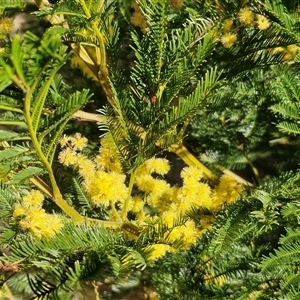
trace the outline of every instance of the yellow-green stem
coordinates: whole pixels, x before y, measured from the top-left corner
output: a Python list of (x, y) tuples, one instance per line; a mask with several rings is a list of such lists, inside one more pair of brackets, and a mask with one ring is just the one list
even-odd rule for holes
[(41, 147), (37, 138), (33, 127), (30, 113), (30, 109), (32, 93), (31, 92), (27, 92), (24, 103), (24, 110), (26, 122), (31, 139), (32, 143), (37, 154), (48, 172), (52, 187), (53, 191), (54, 201), (60, 208), (76, 222), (84, 222), (84, 218), (72, 207), (64, 200), (57, 185), (52, 169), (50, 164), (43, 153)]
[(123, 223), (122, 222), (122, 219), (119, 214), (117, 210), (118, 209), (116, 209), (114, 204), (111, 204), (111, 208), (116, 217), (118, 218), (119, 222)]
[(7, 283), (4, 283), (3, 286), (4, 294), (5, 298), (10, 299), (8, 300), (13, 300), (15, 299), (14, 296), (8, 286)]
[(128, 209), (131, 197), (133, 187), (135, 179), (136, 173), (136, 169), (132, 171), (130, 178), (128, 190), (128, 195), (124, 203), (122, 211), (121, 218), (124, 222), (125, 220), (126, 222), (127, 218)]

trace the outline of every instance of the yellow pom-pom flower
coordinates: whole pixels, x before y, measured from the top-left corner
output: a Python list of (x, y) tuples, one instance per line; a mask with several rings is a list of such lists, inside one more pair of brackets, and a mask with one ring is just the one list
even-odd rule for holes
[(192, 245), (196, 243), (197, 239), (197, 230), (195, 224), (192, 220), (189, 220), (184, 223), (184, 225), (178, 226), (172, 229), (170, 233), (166, 233), (169, 240), (173, 243), (177, 241), (181, 241), (182, 245), (181, 250), (185, 250), (189, 249)]
[(17, 203), (14, 208), (13, 217), (19, 221), (19, 225), (21, 230), (29, 232), (32, 236), (39, 239), (44, 238), (52, 238), (55, 234), (59, 232), (63, 226), (62, 220), (60, 216), (46, 213), (44, 209), (42, 209), (42, 203), (44, 199), (43, 194), (35, 190), (33, 190), (22, 197), (20, 203)]
[(162, 257), (168, 252), (172, 252), (173, 250), (173, 249), (170, 245), (164, 244), (156, 244), (149, 246), (143, 250), (150, 251), (149, 261), (154, 261)]
[(160, 175), (164, 175), (168, 173), (170, 169), (170, 165), (168, 160), (163, 158), (151, 158), (146, 161), (143, 167), (146, 167), (149, 172), (150, 173), (154, 173), (154, 172)]
[(71, 137), (66, 135), (65, 133), (60, 139), (59, 142), (62, 148), (67, 146), (69, 143), (71, 139)]
[(32, 190), (31, 192), (27, 192), (27, 194), (26, 195), (22, 197), (22, 203), (25, 208), (28, 208), (32, 206), (39, 207), (41, 207), (44, 200), (44, 196), (40, 191), (36, 190)]
[(88, 140), (79, 133), (76, 133), (72, 139), (71, 138), (71, 143), (74, 150), (78, 151), (82, 151), (87, 145)]
[(286, 48), (287, 52), (288, 52), (295, 56), (298, 52), (299, 50), (299, 46), (298, 48), (297, 44), (292, 44), (286, 47), (288, 48)]
[(263, 31), (264, 30), (268, 29), (270, 26), (269, 20), (264, 16), (262, 15), (257, 15), (256, 18), (256, 22), (258, 29)]
[(222, 27), (222, 32), (226, 33), (230, 31), (231, 31), (231, 29), (233, 25), (234, 22), (233, 19), (227, 19), (223, 22)]
[(221, 41), (222, 45), (226, 48), (230, 48), (235, 43), (237, 39), (237, 35), (235, 33), (229, 32), (227, 33), (226, 33), (221, 37)]
[(69, 148), (64, 148), (59, 154), (58, 158), (60, 163), (64, 164), (66, 166), (71, 166), (75, 164), (76, 164), (77, 158), (77, 154), (73, 149)]
[(87, 192), (91, 197), (92, 201), (95, 206), (103, 205), (106, 206), (113, 205), (119, 201), (124, 201), (128, 194), (128, 188), (124, 183), (126, 176), (115, 172), (109, 172), (109, 173), (101, 171), (96, 171), (94, 177), (84, 183), (85, 188)]
[(241, 23), (246, 26), (251, 26), (254, 22), (254, 15), (252, 11), (251, 11), (249, 7), (245, 7), (241, 9), (238, 14), (238, 18)]
[(10, 18), (6, 17), (2, 17), (0, 20), (0, 30), (1, 34), (5, 34), (4, 35), (8, 34), (12, 31), (13, 27), (13, 20)]

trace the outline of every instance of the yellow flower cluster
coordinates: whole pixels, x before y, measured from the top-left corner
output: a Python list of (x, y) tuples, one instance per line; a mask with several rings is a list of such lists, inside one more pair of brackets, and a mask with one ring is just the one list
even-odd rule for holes
[(92, 160), (80, 152), (87, 146), (87, 139), (78, 133), (76, 133), (74, 137), (64, 135), (60, 140), (60, 144), (63, 149), (59, 154), (59, 161), (66, 166), (70, 166), (77, 170), (81, 177), (84, 179), (83, 184), (84, 188), (91, 198), (92, 203), (96, 206), (104, 205), (105, 206), (110, 206), (114, 205), (118, 202), (122, 203), (128, 195), (128, 189), (124, 182), (125, 182), (126, 177), (122, 172), (122, 167), (117, 155), (113, 141), (110, 135), (106, 135), (101, 142), (101, 147), (99, 153)]
[[(157, 218), (152, 218), (153, 222), (160, 220), (169, 230), (165, 236), (168, 245), (159, 243), (151, 246), (154, 252), (150, 255), (150, 259), (157, 259), (163, 255), (161, 254), (175, 250), (169, 247), (177, 241), (181, 242), (181, 250), (185, 250), (195, 243), (197, 239), (205, 230), (209, 229), (214, 220), (213, 215), (209, 216), (202, 215), (199, 225), (192, 220), (187, 216), (191, 208), (206, 208), (213, 214), (219, 211), (224, 203), (232, 203), (236, 201), (242, 191), (242, 187), (233, 179), (227, 175), (221, 176), (219, 185), (214, 190), (207, 184), (200, 180), (204, 178), (202, 173), (197, 167), (187, 167), (182, 170), (181, 175), (184, 184), (180, 187), (176, 186), (172, 187), (157, 175), (165, 175), (169, 170), (169, 163), (166, 159), (158, 158), (152, 158), (139, 167), (137, 171), (137, 175), (135, 183), (138, 189), (145, 194), (133, 198), (134, 204), (131, 211), (136, 214), (138, 224), (146, 224), (143, 222), (151, 219), (151, 213), (150, 206), (156, 213)], [(180, 216), (184, 219), (183, 224), (174, 226)]]
[[(265, 16), (253, 13), (250, 8), (246, 6), (246, 7), (241, 8), (237, 15), (237, 16), (236, 20), (240, 23), (239, 24), (246, 27), (250, 27), (256, 25), (258, 29), (262, 31), (267, 29), (271, 26), (269, 21)], [(223, 22), (221, 30), (222, 34), (220, 38), (220, 40), (222, 44), (225, 48), (231, 48), (237, 40), (238, 38), (237, 32), (238, 30), (238, 26), (237, 28), (233, 28), (234, 23), (234, 19), (230, 18), (228, 19), (227, 19)]]
[[(93, 159), (89, 159), (80, 152), (86, 145), (87, 140), (77, 133), (74, 137), (63, 136), (60, 142), (63, 149), (59, 155), (60, 162), (77, 170), (83, 179), (83, 186), (90, 197), (93, 205), (98, 206), (104, 206), (108, 209), (111, 220), (119, 220), (122, 215), (123, 206), (126, 202), (126, 213), (130, 212), (132, 217), (131, 222), (139, 226), (146, 226), (150, 225), (157, 229), (160, 223), (164, 224), (167, 230), (163, 237), (163, 241), (157, 242), (157, 244), (147, 246), (144, 250), (150, 253), (150, 259), (155, 260), (169, 252), (175, 251), (174, 245), (180, 245), (180, 250), (186, 250), (196, 243), (197, 238), (210, 227), (214, 220), (214, 214), (219, 211), (224, 203), (232, 203), (237, 200), (242, 190), (241, 186), (230, 177), (225, 175), (221, 177), (219, 185), (214, 189), (204, 182), (202, 171), (195, 167), (186, 167), (181, 171), (182, 186), (172, 186), (163, 178), (170, 170), (169, 160), (162, 158), (150, 158), (135, 170), (133, 195), (129, 195), (129, 189), (125, 184), (126, 176), (123, 172), (114, 142), (110, 134), (101, 139), (101, 146), (99, 152)], [(189, 215), (192, 208), (204, 208), (210, 211), (211, 215), (203, 215), (199, 221), (192, 220)]]
[(55, 234), (59, 232), (63, 226), (62, 218), (58, 215), (50, 214), (46, 213), (44, 209), (42, 209), (42, 205), (44, 198), (43, 194), (37, 190), (33, 190), (22, 197), (20, 203), (16, 204), (14, 208), (13, 217), (19, 221), (19, 226), (23, 231), (27, 231), (33, 236), (40, 239), (43, 238), (52, 238)]
[(286, 47), (277, 47), (271, 50), (271, 53), (276, 54), (281, 54), (283, 58), (283, 61), (288, 62), (289, 62), (293, 61), (296, 56), (297, 55), (299, 51), (299, 47), (295, 44), (292, 44)]
[(233, 46), (232, 45), (236, 42), (237, 38), (237, 34), (229, 32), (225, 33), (221, 38), (221, 42), (222, 44), (225, 48), (229, 48)]

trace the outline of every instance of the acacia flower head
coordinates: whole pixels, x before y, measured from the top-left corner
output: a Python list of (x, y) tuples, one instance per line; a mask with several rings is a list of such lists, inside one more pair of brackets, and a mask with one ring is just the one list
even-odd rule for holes
[(13, 21), (12, 19), (7, 17), (4, 17), (0, 19), (0, 30), (1, 34), (8, 34), (12, 31), (13, 27)]
[(154, 173), (154, 172), (161, 175), (164, 175), (168, 173), (170, 169), (170, 165), (168, 160), (164, 158), (151, 158), (147, 160), (144, 165), (150, 173)]
[(159, 243), (161, 244), (155, 244), (147, 247), (143, 250), (150, 251), (149, 261), (154, 261), (162, 257), (168, 252), (172, 252), (174, 250), (170, 245)]
[(71, 139), (71, 143), (73, 147), (74, 150), (81, 151), (87, 146), (88, 140), (87, 138), (83, 137), (80, 133), (76, 133)]
[(22, 197), (22, 203), (25, 208), (28, 208), (32, 206), (39, 207), (41, 207), (44, 200), (44, 196), (40, 191), (36, 190), (33, 190), (29, 192), (28, 191), (26, 195)]
[(60, 216), (46, 213), (42, 207), (42, 203), (44, 199), (43, 194), (36, 190), (32, 190), (23, 197), (21, 198), (20, 203), (17, 203), (14, 208), (13, 217), (19, 221), (19, 226), (21, 230), (29, 232), (32, 236), (39, 239), (44, 238), (50, 238), (60, 231), (63, 226), (62, 220)]
[(125, 175), (114, 172), (109, 172), (109, 173), (102, 171), (96, 171), (94, 177), (85, 182), (85, 188), (87, 192), (91, 197), (92, 201), (95, 206), (105, 205), (106, 206), (113, 205), (119, 201), (124, 201), (128, 194), (128, 189), (124, 182), (126, 177)]
[(299, 46), (298, 48), (297, 44), (290, 44), (292, 45), (288, 45), (286, 48), (287, 52), (292, 53), (290, 54), (294, 56), (298, 53), (299, 49)]
[(69, 143), (71, 139), (71, 137), (66, 135), (65, 133), (60, 139), (59, 142), (62, 148), (67, 146)]
[(230, 32), (225, 33), (221, 38), (221, 42), (222, 44), (225, 48), (229, 48), (233, 46), (232, 45), (236, 42), (237, 38), (237, 34)]
[(256, 18), (256, 22), (259, 30), (265, 30), (270, 27), (270, 25), (269, 21), (265, 16), (261, 15), (257, 15)]
[(222, 27), (222, 31), (225, 33), (230, 31), (232, 27), (234, 22), (233, 19), (227, 19), (223, 22)]
[(254, 20), (254, 15), (252, 11), (251, 11), (249, 7), (244, 7), (239, 11), (238, 16), (239, 21), (244, 25), (249, 26), (253, 24)]
[(59, 154), (58, 158), (60, 163), (64, 164), (66, 166), (70, 166), (76, 164), (77, 158), (77, 154), (73, 149), (69, 148), (64, 148)]
[(174, 227), (171, 231), (171, 232), (167, 234), (168, 238), (171, 242), (180, 241), (182, 242), (182, 245), (181, 250), (185, 250), (189, 249), (192, 245), (196, 243), (197, 239), (197, 230), (195, 224), (192, 220), (187, 220), (183, 225)]

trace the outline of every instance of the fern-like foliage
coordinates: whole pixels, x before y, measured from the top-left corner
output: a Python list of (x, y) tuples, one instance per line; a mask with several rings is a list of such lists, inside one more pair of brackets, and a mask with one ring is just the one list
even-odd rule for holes
[(299, 203), (297, 199), (299, 192), (298, 182), (300, 178), (298, 174), (287, 173), (278, 178), (266, 181), (257, 190), (243, 197), (247, 198), (227, 207), (218, 215), (217, 220), (211, 231), (200, 237), (197, 244), (189, 250), (183, 253), (168, 256), (158, 262), (153, 268), (152, 278), (161, 296), (165, 299), (277, 299), (297, 299), (299, 291), (299, 273), (297, 269), (299, 262), (299, 217)]
[[(4, 149), (1, 153), (3, 163), (10, 162), (11, 169), (17, 172), (13, 179), (13, 183), (19, 183), (30, 177), (41, 174), (46, 161), (51, 166), (58, 141), (72, 115), (89, 101), (90, 97), (88, 90), (72, 93), (66, 92), (68, 87), (57, 89), (56, 83), (62, 80), (58, 72), (68, 59), (67, 47), (62, 45), (61, 36), (62, 31), (57, 28), (52, 28), (45, 33), (42, 40), (28, 31), (22, 42), (19, 36), (14, 37), (11, 47), (11, 57), (5, 56), (0, 58), (0, 76), (1, 94), (0, 98), (1, 118), (0, 123), (8, 128), (1, 136), (2, 141), (21, 144)], [(28, 143), (23, 144), (25, 140), (33, 142), (33, 149)]]
[(300, 134), (299, 119), (299, 106), (300, 102), (299, 83), (299, 75), (292, 69), (288, 69), (285, 67), (278, 67), (274, 68), (274, 72), (277, 76), (276, 80), (274, 80), (270, 86), (274, 99), (277, 103), (271, 106), (271, 110), (278, 116), (279, 120), (277, 125), (280, 131), (294, 135)]
[(21, 262), (22, 269), (7, 280), (8, 286), (15, 286), (21, 277), (24, 282), (23, 270), (28, 274), (27, 281), (36, 297), (40, 297), (43, 299), (61, 299), (61, 293), (65, 290), (71, 292), (74, 287), (80, 282), (96, 280), (102, 282), (107, 278), (113, 278), (117, 282), (123, 282), (131, 276), (136, 277), (137, 269), (143, 270), (147, 267), (148, 263), (149, 252), (146, 248), (147, 245), (158, 242), (168, 244), (166, 233), (171, 229), (161, 223), (155, 228), (150, 227), (136, 239), (132, 239), (121, 232), (112, 231), (99, 226), (90, 224), (76, 225), (72, 222), (66, 221), (63, 228), (56, 236), (49, 240), (43, 239), (39, 240), (27, 237), (26, 239), (21, 235), (16, 237), (10, 248), (10, 254), (0, 257), (9, 263)]

